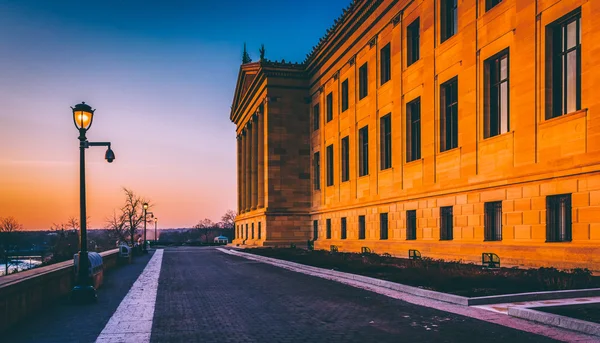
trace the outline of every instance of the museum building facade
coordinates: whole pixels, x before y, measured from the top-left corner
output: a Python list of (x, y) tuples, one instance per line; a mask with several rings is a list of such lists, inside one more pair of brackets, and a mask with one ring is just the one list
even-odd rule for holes
[(264, 246), (306, 245), (311, 240), (317, 250), (336, 246), (339, 251), (361, 252), (362, 248), (403, 257), (417, 249), (423, 257), (480, 262), (482, 253), (496, 253), (504, 265), (527, 267), (552, 266), (559, 268), (585, 267), (600, 272), (600, 25), (593, 17), (600, 14), (600, 1), (572, 0), (354, 0), (301, 63), (245, 60), (240, 69), (230, 119), (237, 125), (238, 213), (233, 244)]

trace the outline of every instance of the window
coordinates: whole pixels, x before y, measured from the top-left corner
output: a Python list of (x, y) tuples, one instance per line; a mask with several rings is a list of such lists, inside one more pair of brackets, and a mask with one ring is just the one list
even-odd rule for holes
[(440, 125), (440, 151), (442, 152), (458, 147), (458, 79), (456, 77), (446, 82), (441, 86)]
[(365, 217), (366, 216), (362, 215), (360, 216), (359, 217), (359, 226), (358, 239), (365, 239), (366, 225), (365, 221)]
[(381, 49), (380, 54), (380, 70), (381, 74), (380, 76), (381, 82), (381, 86), (387, 82), (391, 79), (391, 46), (389, 42), (388, 44)]
[(331, 219), (326, 219), (326, 239), (331, 239)]
[(484, 224), (485, 233), (484, 241), (502, 241), (502, 201), (497, 201), (495, 202), (489, 202), (485, 203), (485, 211)]
[(547, 33), (548, 48), (547, 53), (551, 56), (548, 62), (547, 85), (552, 91), (547, 93), (549, 97), (548, 102), (549, 106), (546, 111), (546, 119), (549, 119), (573, 112), (581, 109), (581, 19), (579, 10), (548, 26)]
[(387, 240), (388, 238), (388, 213), (381, 213), (380, 216), (380, 240)]
[(547, 235), (546, 242), (567, 242), (571, 241), (572, 232), (571, 213), (571, 194), (565, 194), (561, 195), (548, 196), (546, 199), (546, 223)]
[(334, 170), (333, 149), (333, 145), (329, 145), (328, 147), (327, 145), (327, 186), (332, 186), (334, 183)]
[(440, 228), (440, 240), (453, 240), (453, 209), (452, 205), (447, 207), (441, 207), (440, 210), (441, 223)]
[(251, 238), (254, 239), (254, 223), (252, 223), (251, 226)]
[(341, 171), (342, 175), (341, 176), (342, 182), (348, 181), (349, 179), (349, 137), (347, 136), (342, 139), (341, 144)]
[(313, 131), (314, 131), (319, 129), (320, 121), (320, 113), (319, 104), (315, 104), (313, 108)]
[(501, 0), (486, 0), (486, 11), (488, 11), (494, 7), (501, 2), (503, 1)]
[(368, 67), (367, 63), (364, 63), (359, 69), (359, 101), (368, 95)]
[(409, 240), (416, 240), (416, 210), (408, 210), (406, 213), (406, 221), (407, 219), (406, 226), (406, 239)]
[(248, 233), (248, 224), (245, 224), (245, 238), (247, 239), (249, 238)]
[(346, 239), (347, 237), (347, 222), (346, 217), (342, 217), (341, 220), (341, 239)]
[(407, 133), (406, 134), (406, 161), (409, 162), (417, 160), (421, 158), (421, 142), (420, 113), (420, 97), (413, 100), (407, 104), (406, 117), (407, 121), (406, 126)]
[(262, 233), (261, 222), (258, 222), (258, 238), (259, 240), (262, 239)]
[(313, 164), (314, 170), (313, 174), (314, 180), (313, 178), (314, 190), (320, 190), (320, 155), (319, 151), (314, 153)]
[(369, 173), (368, 168), (368, 125), (359, 130), (359, 176), (364, 176)]
[(380, 119), (380, 140), (381, 138), (380, 147), (381, 171), (392, 167), (392, 155), (391, 148), (392, 150), (391, 123), (391, 114), (388, 114)]
[(456, 34), (458, 29), (457, 22), (457, 0), (441, 0), (441, 41), (442, 43), (448, 39)]
[(490, 58), (485, 61), (485, 75), (486, 79), (485, 96), (485, 124), (484, 137), (486, 138), (509, 132), (509, 68), (508, 49), (507, 49)]
[(407, 66), (411, 65), (419, 59), (420, 51), (420, 18), (416, 18), (407, 28)]
[(331, 92), (327, 95), (326, 100), (326, 104), (327, 122), (331, 121), (333, 118), (333, 96)]
[(348, 97), (348, 79), (347, 79), (343, 81), (341, 87), (341, 111), (343, 112), (347, 110), (349, 106)]
[(318, 238), (318, 220), (313, 220), (313, 240), (317, 240)]

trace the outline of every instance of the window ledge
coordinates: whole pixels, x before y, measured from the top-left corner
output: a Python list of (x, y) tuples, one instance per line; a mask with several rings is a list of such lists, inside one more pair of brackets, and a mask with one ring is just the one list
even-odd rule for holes
[(441, 34), (440, 37), (440, 42), (436, 49), (436, 58), (441, 54), (452, 48), (452, 47), (458, 43), (458, 39), (459, 33), (455, 32), (453, 36), (450, 37), (443, 41), (441, 41)]
[(457, 146), (457, 147), (446, 150), (437, 154), (438, 157), (444, 155), (450, 155), (452, 153), (460, 153), (462, 147), (461, 146)]
[(420, 159), (411, 160), (413, 161), (405, 162), (406, 167), (407, 166), (410, 165), (417, 164), (417, 162), (421, 162), (422, 163), (424, 159), (422, 158), (418, 158)]
[(421, 56), (419, 59), (410, 64), (407, 64), (405, 70), (405, 72), (409, 70), (409, 69), (413, 69), (417, 68), (417, 65), (423, 64), (423, 59)]
[(505, 138), (507, 138), (514, 135), (514, 130), (512, 130), (507, 132), (493, 136), (492, 136), (485, 138), (485, 135), (484, 138), (480, 141), (487, 143), (495, 140), (499, 140)]
[(379, 170), (380, 175), (381, 174), (384, 174), (392, 172), (394, 168), (392, 167), (387, 168), (382, 170)]
[(360, 176), (358, 176), (358, 178), (359, 180), (365, 178), (369, 176), (368, 172), (367, 174)]
[(563, 124), (561, 123), (566, 122), (577, 119), (588, 116), (587, 115), (588, 110), (589, 109), (585, 108), (580, 110), (549, 119), (546, 119), (542, 121), (539, 125), (541, 127), (551, 127), (553, 126)]
[(545, 243), (551, 243), (549, 244), (558, 243), (572, 243), (572, 240), (567, 240), (563, 241), (545, 241)]
[(389, 78), (385, 83), (379, 84), (378, 89), (380, 89), (385, 88), (390, 86), (391, 83), (392, 85), (392, 79), (390, 76), (390, 80)]

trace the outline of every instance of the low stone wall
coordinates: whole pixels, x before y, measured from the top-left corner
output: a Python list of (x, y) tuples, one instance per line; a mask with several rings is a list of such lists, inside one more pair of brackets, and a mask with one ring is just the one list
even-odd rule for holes
[[(59, 299), (69, 294), (74, 285), (74, 271), (73, 261), (71, 260), (25, 271), (15, 274), (0, 277), (0, 332), (4, 331), (21, 320), (47, 306), (51, 305)], [(118, 249), (112, 250), (100, 253), (103, 258), (103, 264), (105, 270), (113, 268), (117, 265)]]

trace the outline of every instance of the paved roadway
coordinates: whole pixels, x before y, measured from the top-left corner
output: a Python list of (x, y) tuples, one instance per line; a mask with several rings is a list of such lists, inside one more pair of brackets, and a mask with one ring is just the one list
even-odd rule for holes
[[(289, 271), (269, 265), (222, 253), (212, 248), (179, 247), (165, 249), (163, 253), (154, 314), (151, 324), (151, 342), (362, 342), (553, 342), (549, 338), (470, 318), (408, 303), (331, 281)], [(0, 338), (1, 342), (94, 342), (149, 259), (143, 256), (132, 265), (117, 269), (106, 277), (106, 285), (99, 292), (100, 301), (97, 305), (77, 306), (63, 304), (47, 311)]]

